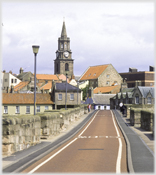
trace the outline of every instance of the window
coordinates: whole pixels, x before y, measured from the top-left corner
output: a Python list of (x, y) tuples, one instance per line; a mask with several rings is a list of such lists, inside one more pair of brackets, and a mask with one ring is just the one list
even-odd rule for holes
[(118, 85), (117, 81), (114, 81), (114, 85)]
[(62, 100), (62, 94), (58, 94), (58, 100)]
[(7, 114), (8, 112), (8, 106), (4, 106), (4, 114)]
[(45, 110), (48, 110), (49, 109), (48, 106), (45, 106)]
[(11, 79), (11, 83), (14, 83), (14, 79)]
[(37, 112), (40, 112), (40, 106), (37, 106)]
[(7, 82), (7, 79), (5, 79), (5, 82)]
[(137, 94), (135, 97), (135, 103), (138, 104), (139, 104), (139, 96)]
[(74, 94), (70, 94), (70, 100), (74, 100)]
[(150, 96), (149, 98), (148, 96), (147, 100), (147, 104), (151, 104), (152, 101)]
[(15, 79), (15, 83), (17, 83), (17, 79)]
[(65, 65), (65, 71), (69, 71), (69, 66), (67, 62)]
[(107, 80), (106, 85), (109, 85), (110, 82), (108, 81)]
[(26, 106), (26, 113), (29, 114), (30, 114), (30, 106)]
[(108, 74), (105, 76), (108, 78), (111, 76)]
[(63, 44), (61, 42), (61, 48), (63, 48)]
[(20, 107), (18, 106), (16, 106), (16, 114), (19, 114), (20, 112)]
[(65, 50), (67, 48), (67, 44), (65, 42)]

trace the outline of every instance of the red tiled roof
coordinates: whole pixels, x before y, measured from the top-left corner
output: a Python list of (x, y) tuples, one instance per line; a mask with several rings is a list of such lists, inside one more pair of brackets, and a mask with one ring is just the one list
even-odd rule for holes
[(26, 86), (27, 84), (28, 86), (29, 81), (24, 81), (26, 82), (21, 82), (14, 87), (14, 91), (16, 91), (20, 90)]
[(103, 72), (108, 66), (109, 65), (101, 65), (97, 66), (93, 66), (88, 68), (88, 69), (81, 78), (80, 80), (86, 80), (93, 79), (97, 79)]
[(51, 89), (52, 85), (52, 82), (50, 82), (41, 87), (41, 89), (48, 90), (46, 89)]
[(118, 85), (114, 86), (109, 86), (101, 87), (97, 87), (93, 90), (94, 94), (96, 94), (100, 92), (101, 93), (106, 93), (110, 92), (114, 89), (120, 86)]
[[(5, 104), (3, 105), (8, 104), (12, 105), (15, 104), (34, 104), (34, 94), (20, 93), (3, 93), (2, 96), (2, 104)], [(37, 92), (36, 97), (36, 104), (54, 104), (51, 99), (51, 95), (49, 94), (40, 94), (42, 93), (38, 94)]]
[(58, 77), (56, 75), (48, 74), (36, 74), (36, 77), (38, 80), (42, 80), (40, 79), (45, 80), (58, 80)]

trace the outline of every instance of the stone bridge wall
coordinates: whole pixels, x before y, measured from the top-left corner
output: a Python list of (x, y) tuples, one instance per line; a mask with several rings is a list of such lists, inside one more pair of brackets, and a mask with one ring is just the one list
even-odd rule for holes
[(136, 127), (140, 127), (148, 131), (152, 131), (154, 135), (154, 108), (131, 108), (130, 111), (130, 121), (131, 125)]
[(70, 124), (71, 123), (78, 119), (85, 114), (88, 113), (87, 109), (87, 105), (82, 105), (79, 107), (66, 110), (65, 109), (54, 111), (50, 111), (43, 113), (35, 115), (21, 115), (3, 116), (2, 119), (3, 124), (2, 133), (2, 154), (5, 155), (9, 155), (15, 152), (25, 149), (29, 147), (37, 144), (41, 142), (41, 139), (46, 139), (55, 135), (59, 134), (62, 129), (67, 129)]

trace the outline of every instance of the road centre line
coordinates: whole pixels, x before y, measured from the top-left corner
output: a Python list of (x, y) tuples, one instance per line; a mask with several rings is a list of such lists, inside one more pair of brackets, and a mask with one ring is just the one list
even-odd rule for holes
[(122, 143), (119, 132), (114, 119), (114, 115), (113, 114), (111, 110), (112, 118), (117, 134), (119, 143), (118, 155), (116, 165), (116, 173), (121, 173), (121, 163), (122, 149)]
[[(58, 151), (50, 157), (43, 162), (41, 163), (29, 172), (26, 174), (31, 174), (41, 167), (42, 166), (53, 158), (61, 152), (71, 144), (77, 140), (77, 138), (76, 138), (73, 140)], [(81, 133), (79, 136), (81, 136), (84, 132), (89, 126), (96, 116), (99, 111), (97, 112), (96, 112), (95, 116), (93, 118), (86, 127)]]
[(116, 136), (79, 136), (76, 138), (122, 138), (124, 137)]

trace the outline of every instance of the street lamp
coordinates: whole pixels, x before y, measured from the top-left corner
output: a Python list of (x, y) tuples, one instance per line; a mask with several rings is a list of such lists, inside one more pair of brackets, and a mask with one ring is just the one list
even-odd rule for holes
[(67, 110), (67, 103), (66, 105), (67, 101), (67, 72), (66, 75), (66, 88), (65, 101), (65, 110)]
[(77, 79), (77, 106), (78, 104), (78, 93), (79, 85), (79, 81)]
[(34, 85), (34, 116), (36, 113), (36, 58), (39, 48), (39, 46), (33, 45), (32, 48), (33, 48), (34, 58), (34, 82), (35, 80)]

